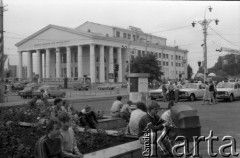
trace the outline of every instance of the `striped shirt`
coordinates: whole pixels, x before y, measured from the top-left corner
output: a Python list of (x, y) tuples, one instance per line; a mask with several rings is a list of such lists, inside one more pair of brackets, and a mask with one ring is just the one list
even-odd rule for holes
[(59, 138), (51, 139), (46, 135), (44, 136), (42, 136), (37, 142), (35, 146), (34, 153), (34, 157), (37, 158), (62, 158), (61, 145), (61, 139)]

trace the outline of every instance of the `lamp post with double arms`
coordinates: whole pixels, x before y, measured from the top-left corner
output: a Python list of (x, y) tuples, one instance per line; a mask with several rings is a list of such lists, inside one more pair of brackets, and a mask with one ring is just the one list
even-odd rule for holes
[(201, 25), (203, 29), (204, 41), (204, 46), (203, 44), (204, 50), (204, 60), (203, 64), (204, 72), (204, 82), (207, 81), (207, 72), (208, 74), (207, 65), (207, 31), (209, 24), (213, 21), (215, 21), (216, 25), (218, 25), (219, 21), (218, 19), (206, 19), (206, 13), (208, 9), (211, 13), (212, 9), (212, 7), (210, 6), (206, 8), (205, 11), (204, 15), (204, 19), (199, 21), (194, 21), (192, 22), (192, 26), (195, 27), (196, 23), (200, 24)]

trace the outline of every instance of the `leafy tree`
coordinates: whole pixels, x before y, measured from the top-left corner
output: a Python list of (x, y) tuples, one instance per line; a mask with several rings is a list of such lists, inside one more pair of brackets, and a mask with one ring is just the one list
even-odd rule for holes
[(188, 64), (187, 69), (187, 78), (190, 79), (191, 79), (193, 72), (193, 71), (192, 67)]
[(161, 66), (158, 65), (158, 61), (156, 56), (154, 55), (147, 55), (143, 56), (137, 56), (137, 57), (132, 59), (131, 64), (131, 65), (130, 69), (131, 73), (150, 73), (149, 83), (150, 82), (152, 82), (155, 78), (158, 82), (163, 74), (164, 76), (164, 74), (161, 70)]
[[(237, 57), (233, 54), (228, 54), (223, 57), (219, 57), (217, 62), (213, 67), (209, 69), (209, 72), (213, 72), (214, 73), (218, 76), (223, 76), (221, 77), (227, 78), (229, 76), (238, 76), (240, 73), (240, 56), (237, 56)], [(225, 63), (224, 64), (224, 59), (227, 62)]]

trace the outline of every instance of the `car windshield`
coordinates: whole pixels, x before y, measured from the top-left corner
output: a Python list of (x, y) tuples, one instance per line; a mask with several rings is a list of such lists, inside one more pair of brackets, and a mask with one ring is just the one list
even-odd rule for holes
[(234, 84), (232, 83), (227, 83), (223, 82), (225, 83), (222, 82), (217, 84), (217, 88), (233, 88), (234, 86)]
[(195, 84), (188, 83), (188, 84), (183, 85), (183, 88), (192, 89), (197, 89), (197, 85)]

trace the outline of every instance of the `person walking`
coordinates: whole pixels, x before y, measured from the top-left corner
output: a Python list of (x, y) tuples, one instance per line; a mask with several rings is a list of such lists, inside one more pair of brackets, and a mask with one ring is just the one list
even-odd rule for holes
[(205, 81), (205, 89), (203, 98), (203, 102), (202, 105), (205, 105), (206, 100), (208, 103), (209, 104), (211, 104), (210, 98), (211, 100), (210, 95), (208, 83), (209, 82)]
[(215, 90), (214, 86), (213, 81), (210, 81), (209, 89), (210, 95), (210, 102), (214, 104), (215, 104), (215, 100), (214, 95)]
[(164, 81), (162, 86), (163, 100), (165, 103), (167, 100), (166, 95), (167, 91), (166, 82)]

